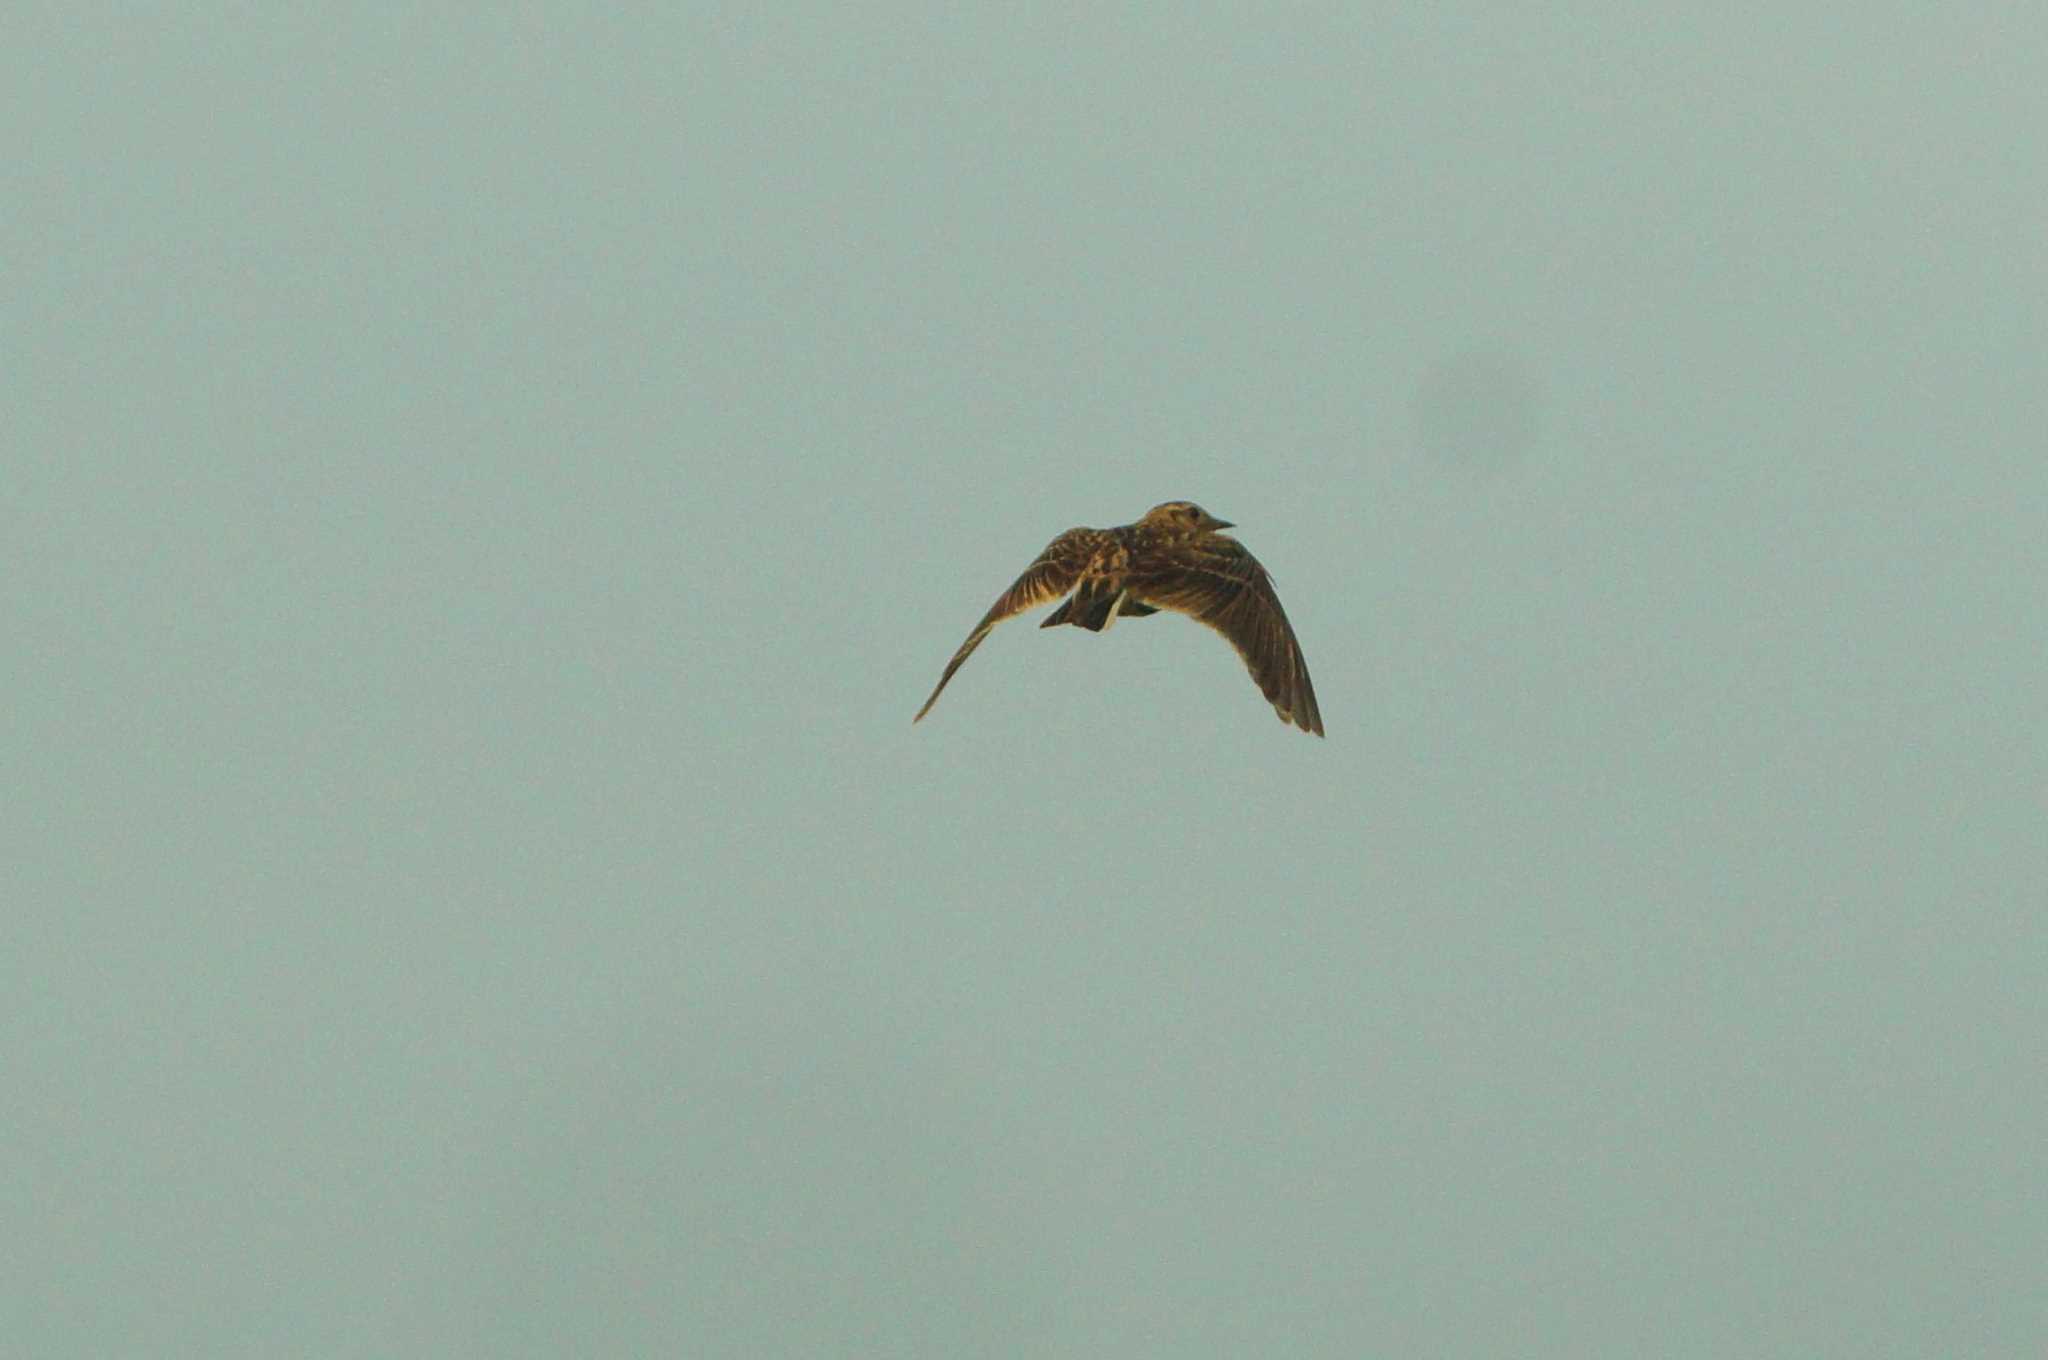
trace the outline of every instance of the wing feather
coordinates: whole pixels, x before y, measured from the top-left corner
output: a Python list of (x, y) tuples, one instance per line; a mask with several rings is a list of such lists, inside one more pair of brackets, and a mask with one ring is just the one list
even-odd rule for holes
[(1131, 593), (1147, 604), (1184, 613), (1220, 633), (1238, 651), (1251, 676), (1282, 721), (1323, 736), (1323, 727), (1308, 671), (1297, 640), (1266, 571), (1240, 543), (1223, 535), (1212, 535), (1195, 542), (1174, 544), (1142, 564), (1134, 562), (1129, 582)]
[(1108, 537), (1099, 530), (1075, 529), (1056, 537), (989, 610), (947, 664), (940, 680), (912, 722), (920, 720), (931, 709), (951, 678), (994, 627), (1003, 621), (1066, 595), (1089, 567)]

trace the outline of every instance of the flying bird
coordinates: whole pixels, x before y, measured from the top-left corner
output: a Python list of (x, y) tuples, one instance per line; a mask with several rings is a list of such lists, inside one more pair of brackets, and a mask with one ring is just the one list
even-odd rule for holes
[(912, 722), (923, 719), (959, 668), (999, 622), (1064, 596), (1065, 600), (1040, 626), (1069, 624), (1095, 632), (1106, 631), (1118, 617), (1143, 617), (1163, 609), (1184, 613), (1216, 630), (1236, 648), (1253, 679), (1282, 720), (1321, 737), (1323, 726), (1303, 655), (1266, 571), (1238, 541), (1219, 532), (1232, 527), (1189, 501), (1171, 501), (1156, 506), (1137, 522), (1108, 529), (1076, 528), (1057, 536), (990, 609), (947, 664), (939, 682)]

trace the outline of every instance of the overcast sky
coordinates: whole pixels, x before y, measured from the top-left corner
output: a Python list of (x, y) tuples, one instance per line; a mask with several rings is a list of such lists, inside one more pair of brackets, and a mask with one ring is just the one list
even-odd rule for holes
[[(2009, 1356), (2048, 1345), (2048, 548), (2048, 12), (2024, 6), (1023, 6), (26, 6), (0, 25), (6, 157), (0, 509), (6, 934), (0, 953), (0, 1328), (22, 1356)], [(915, 728), (909, 718), (983, 609), (1059, 530), (1123, 522), (1176, 497), (1223, 516), (1274, 574), (1314, 675), (1328, 740), (1282, 727), (1221, 639), (1171, 613), (1092, 634), (1001, 628)]]

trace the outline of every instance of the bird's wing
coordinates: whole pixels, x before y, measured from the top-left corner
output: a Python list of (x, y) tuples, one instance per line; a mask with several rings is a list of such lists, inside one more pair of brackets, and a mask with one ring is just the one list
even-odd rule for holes
[(1073, 529), (1056, 538), (993, 605), (947, 664), (939, 682), (912, 722), (919, 720), (928, 712), (955, 673), (998, 623), (1069, 593), (1109, 538), (1099, 530)]
[(1275, 708), (1281, 720), (1322, 736), (1323, 727), (1309, 675), (1298, 642), (1266, 571), (1237, 540), (1216, 534), (1192, 543), (1177, 544), (1142, 563), (1134, 562), (1128, 582), (1130, 593), (1146, 603), (1186, 614), (1220, 632), (1237, 650), (1256, 684)]

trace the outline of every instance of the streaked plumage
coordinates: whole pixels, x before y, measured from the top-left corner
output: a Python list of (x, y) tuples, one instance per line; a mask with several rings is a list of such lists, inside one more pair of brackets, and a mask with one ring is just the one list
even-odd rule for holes
[(955, 673), (997, 623), (1066, 595), (1066, 599), (1040, 626), (1070, 624), (1099, 633), (1120, 617), (1140, 617), (1165, 609), (1186, 614), (1218, 631), (1237, 649), (1253, 679), (1282, 720), (1320, 736), (1324, 730), (1303, 656), (1267, 573), (1242, 545), (1219, 531), (1232, 526), (1186, 501), (1157, 505), (1136, 523), (1108, 529), (1075, 528), (1057, 537), (994, 604), (952, 658), (914, 722), (929, 711)]

